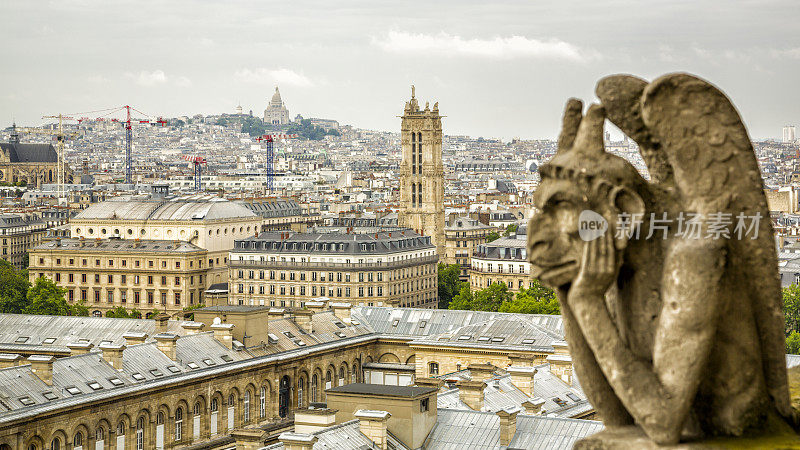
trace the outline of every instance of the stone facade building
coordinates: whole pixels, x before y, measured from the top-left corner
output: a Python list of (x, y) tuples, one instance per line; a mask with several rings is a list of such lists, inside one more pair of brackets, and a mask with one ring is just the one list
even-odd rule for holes
[(281, 98), (281, 97), (278, 87), (276, 86), (275, 91), (267, 107), (264, 112), (264, 123), (272, 125), (287, 125), (290, 121), (289, 112)]
[(346, 301), (355, 305), (376, 306), (399, 306), (434, 308), (438, 301), (437, 255), (429, 237), (419, 235), (408, 229), (395, 231), (378, 232), (367, 234), (270, 232), (255, 238), (237, 240), (230, 254), (230, 284), (229, 303), (236, 305), (261, 305), (299, 308), (316, 297), (327, 297), (334, 301)]
[[(440, 362), (439, 375), (450, 369), (446, 361), (463, 346), (462, 363), (475, 376), (508, 367), (511, 379), (528, 393), (518, 400), (542, 405), (531, 385), (535, 362), (560, 360), (571, 369), (568, 355), (562, 354), (563, 329), (558, 316), (517, 315), (468, 311), (437, 311), (403, 308), (357, 307), (328, 302), (319, 309), (290, 311), (273, 309), (258, 323), (240, 321), (244, 331), (223, 320), (225, 311), (210, 314), (201, 322), (156, 322), (156, 326), (138, 327), (144, 320), (58, 317), (61, 326), (75, 331), (67, 346), (72, 355), (59, 358), (39, 353), (24, 358), (14, 354), (0, 354), (0, 450), (103, 449), (130, 450), (192, 448), (212, 449), (259, 448), (277, 441), (281, 431), (311, 431), (319, 421), (302, 419), (313, 402), (331, 402), (336, 408), (337, 387), (363, 382), (362, 366), (381, 361), (400, 361), (417, 367), (417, 387), (365, 386), (348, 388), (346, 392), (383, 393), (381, 398), (394, 397), (404, 389), (414, 394), (406, 397), (411, 406), (384, 402), (386, 408), (414, 408), (435, 413), (437, 408), (435, 395), (420, 409), (417, 392), (426, 398), (437, 390), (424, 387), (441, 381), (428, 379), (430, 364)], [(28, 338), (32, 346), (47, 347), (38, 325), (25, 319), (17, 322), (7, 339)], [(503, 343), (484, 344), (476, 340), (483, 331), (507, 338)], [(236, 336), (255, 336), (251, 329), (266, 330), (265, 338), (251, 339), (246, 346)], [(409, 444), (424, 441), (431, 427), (410, 438)], [(249, 432), (256, 433), (251, 448), (239, 445)], [(475, 341), (466, 343), (457, 337), (475, 331)], [(337, 424), (355, 413), (340, 407), (343, 418), (336, 417)], [(434, 357), (435, 342), (441, 342), (442, 360)], [(497, 317), (508, 324), (484, 325)], [(426, 347), (424, 359), (417, 361), (421, 348)], [(402, 410), (390, 411), (398, 418), (403, 417)], [(489, 354), (495, 367), (484, 364)], [(107, 337), (115, 329), (120, 336)], [(100, 332), (105, 340), (94, 338)]]
[(188, 306), (203, 303), (203, 293), (208, 276), (208, 251), (188, 242), (155, 240), (93, 239), (72, 238), (68, 239), (55, 239), (30, 250), (29, 278), (32, 284), (39, 277), (46, 277), (67, 290), (65, 297), (69, 304), (84, 302), (93, 316), (102, 316), (115, 307), (138, 310), (144, 314), (155, 309), (170, 313), (179, 312)]
[(437, 101), (431, 109), (427, 103), (425, 109), (421, 111), (412, 86), (412, 98), (405, 106), (401, 127), (402, 162), (400, 172), (400, 207), (398, 221), (399, 226), (410, 228), (422, 235), (431, 237), (439, 255), (445, 255), (444, 179), (442, 157), (442, 126)]
[(25, 216), (18, 214), (0, 214), (0, 256), (18, 268), (23, 268), (26, 253), (32, 248), (40, 244), (43, 240), (47, 232), (47, 224), (36, 216)]
[[(55, 183), (58, 179), (58, 157), (55, 148), (49, 144), (42, 144), (20, 143), (18, 136), (14, 132), (9, 143), (0, 143), (0, 182), (15, 184), (24, 181), (28, 186), (38, 188), (47, 183)], [(65, 183), (73, 183), (73, 172), (65, 165)]]
[(469, 275), (470, 286), (474, 290), (484, 289), (494, 283), (505, 283), (511, 291), (515, 292), (532, 286), (533, 279), (530, 275), (530, 264), (527, 259), (526, 238), (526, 227), (519, 227), (516, 233), (496, 240), (492, 242), (478, 245), (476, 251), (473, 255)]
[(472, 255), (479, 245), (485, 243), (489, 234), (493, 231), (496, 231), (496, 228), (481, 223), (477, 220), (466, 217), (453, 217), (447, 224), (444, 229), (446, 242), (444, 258), (442, 262), (446, 264), (457, 264), (461, 266), (461, 273), (460, 277), (463, 282), (469, 280), (469, 270), (471, 266), (471, 259)]

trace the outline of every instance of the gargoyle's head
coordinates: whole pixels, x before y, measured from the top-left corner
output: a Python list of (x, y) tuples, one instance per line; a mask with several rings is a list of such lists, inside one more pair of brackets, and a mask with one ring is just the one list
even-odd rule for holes
[[(539, 210), (528, 223), (528, 258), (532, 265), (532, 275), (553, 288), (564, 288), (578, 275), (585, 240), (603, 233), (614, 233), (618, 226), (619, 213), (644, 215), (647, 183), (630, 163), (619, 157), (605, 152), (603, 139), (604, 111), (600, 105), (592, 105), (584, 118), (581, 101), (572, 99), (567, 105), (557, 154), (546, 164), (540, 168), (541, 181), (534, 195), (534, 202)], [(628, 239), (621, 238), (615, 241), (618, 251), (623, 251)]]

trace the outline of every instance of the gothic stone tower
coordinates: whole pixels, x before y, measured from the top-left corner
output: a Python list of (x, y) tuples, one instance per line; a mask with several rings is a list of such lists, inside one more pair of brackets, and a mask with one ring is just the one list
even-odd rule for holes
[(401, 138), (402, 152), (399, 225), (410, 228), (423, 235), (430, 236), (440, 258), (444, 257), (445, 244), (444, 229), (445, 225), (444, 208), (444, 192), (442, 154), (442, 125), (437, 102), (431, 110), (427, 103), (424, 110), (420, 110), (413, 86), (411, 100), (406, 103), (401, 128)]

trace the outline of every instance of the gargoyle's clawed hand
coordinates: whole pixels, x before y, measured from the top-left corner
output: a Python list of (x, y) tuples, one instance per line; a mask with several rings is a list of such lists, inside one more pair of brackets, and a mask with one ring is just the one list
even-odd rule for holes
[(618, 266), (614, 238), (611, 230), (607, 230), (601, 237), (585, 242), (579, 272), (569, 291), (569, 302), (589, 297), (602, 297), (611, 286), (618, 275)]

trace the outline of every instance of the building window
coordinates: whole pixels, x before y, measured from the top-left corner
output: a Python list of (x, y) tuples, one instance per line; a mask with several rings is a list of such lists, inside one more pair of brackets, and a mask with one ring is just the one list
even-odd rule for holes
[(134, 292), (134, 302), (135, 304), (139, 304), (140, 302), (140, 292), (136, 291), (138, 292)]
[(175, 441), (181, 441), (182, 439), (183, 412), (181, 407), (178, 407), (175, 412)]
[(181, 304), (181, 294), (179, 293), (175, 293), (174, 296), (175, 304), (176, 306), (180, 306)]
[(244, 416), (244, 423), (246, 424), (250, 422), (250, 404), (251, 400), (250, 395), (250, 391), (246, 389), (244, 396), (244, 406), (243, 404), (244, 412), (243, 410)]
[(425, 412), (429, 411), (429, 398), (424, 398), (426, 399), (422, 399), (420, 405), (420, 412)]
[(137, 421), (136, 428), (136, 450), (144, 450), (144, 420), (141, 416)]
[(438, 375), (439, 373), (439, 364), (435, 362), (430, 362), (429, 365), (429, 375)]
[(318, 380), (318, 376), (319, 375), (315, 374), (312, 376), (311, 387), (311, 402), (317, 402), (317, 392)]
[(83, 436), (82, 434), (79, 430), (74, 436), (73, 440), (73, 444), (74, 448), (82, 448), (83, 442)]
[(260, 390), (259, 405), (259, 417), (263, 419), (266, 415), (266, 387), (262, 386)]

